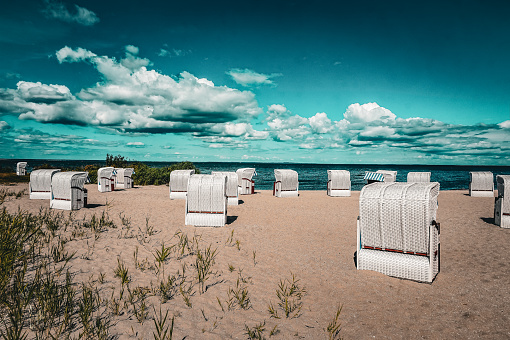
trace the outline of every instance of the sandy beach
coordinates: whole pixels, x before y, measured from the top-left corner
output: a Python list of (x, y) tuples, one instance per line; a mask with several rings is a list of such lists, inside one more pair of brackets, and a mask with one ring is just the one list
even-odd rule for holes
[[(252, 327), (265, 322), (263, 337), (278, 339), (327, 339), (326, 327), (333, 318), (338, 306), (342, 306), (340, 336), (346, 339), (476, 339), (510, 339), (510, 230), (499, 228), (493, 221), (494, 199), (469, 197), (467, 190), (440, 191), (439, 198), (438, 220), (441, 224), (441, 270), (432, 285), (389, 277), (375, 272), (356, 270), (354, 262), (359, 192), (353, 192), (351, 197), (328, 197), (325, 191), (301, 191), (298, 198), (275, 198), (271, 191), (259, 190), (253, 195), (239, 196), (243, 204), (228, 207), (228, 225), (220, 228), (202, 228), (184, 225), (185, 200), (169, 200), (168, 186), (149, 186), (104, 193), (98, 192), (97, 185), (87, 184), (89, 208), (73, 212), (73, 218), (79, 220), (106, 212), (115, 225), (95, 234), (87, 229), (81, 232), (61, 231), (69, 240), (65, 248), (76, 255), (67, 263), (76, 282), (88, 282), (97, 287), (103, 299), (120, 296), (120, 279), (113, 274), (119, 259), (128, 267), (131, 291), (138, 287), (147, 292), (147, 304), (175, 316), (174, 339), (247, 339), (245, 326)], [(187, 305), (178, 289), (173, 297), (163, 303), (161, 297), (149, 292), (164, 277), (153, 257), (163, 242), (167, 247), (178, 243), (180, 234), (196, 240), (195, 249), (216, 249), (214, 273), (206, 282), (207, 288), (203, 293), (194, 281), (195, 271), (193, 250), (180, 255), (173, 251), (164, 264), (165, 275), (181, 273), (184, 264), (189, 287), (191, 307)], [(153, 311), (151, 306), (147, 318), (142, 324), (128, 307), (112, 317), (110, 334), (122, 339), (152, 339), (154, 330)], [(276, 293), (280, 280), (291, 279), (293, 274), (304, 291), (301, 312), (288, 318), (279, 310), (280, 319), (272, 318), (267, 305), (277, 306), (278, 299)], [(20, 199), (11, 199), (1, 205), (13, 213), (19, 208), (35, 214), (42, 208), (49, 208), (49, 200), (31, 200), (25, 195)], [(228, 308), (228, 301), (234, 291), (241, 287), (248, 291), (250, 302), (247, 310), (235, 304)], [(28, 188), (28, 183), (1, 187), (16, 191)]]

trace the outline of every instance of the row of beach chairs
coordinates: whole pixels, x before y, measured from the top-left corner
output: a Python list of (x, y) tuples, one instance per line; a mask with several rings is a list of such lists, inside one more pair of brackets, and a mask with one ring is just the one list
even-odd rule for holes
[[(365, 178), (370, 184), (363, 187), (360, 193), (359, 204), (359, 216), (357, 222), (357, 240), (356, 265), (358, 270), (373, 270), (391, 276), (423, 282), (432, 282), (440, 270), (440, 226), (437, 222), (439, 183), (430, 181), (430, 173), (409, 173), (407, 182), (396, 182), (396, 172), (381, 170), (366, 174)], [(210, 175), (194, 174), (194, 170), (177, 170), (172, 173), (170, 180), (170, 198), (186, 198), (185, 225), (221, 227), (227, 223), (227, 209), (229, 205), (237, 205), (239, 195), (254, 194), (253, 168), (244, 168), (234, 172), (214, 172)], [(70, 210), (76, 210), (86, 206), (87, 194), (84, 184), (87, 179), (87, 172), (61, 172), (57, 169), (32, 171), (30, 179), (30, 199), (49, 199), (51, 208)], [(495, 223), (504, 228), (510, 228), (510, 175), (497, 175), (498, 195), (495, 200), (494, 215)], [(276, 169), (272, 195), (279, 197), (290, 197), (298, 195), (298, 174), (294, 170), (284, 169)], [(344, 170), (328, 170), (328, 196), (350, 196), (350, 173)], [(493, 192), (492, 173), (472, 173), (471, 174), (470, 196), (483, 196), (482, 192)], [(106, 168), (106, 172), (98, 171), (98, 178), (103, 175), (111, 181), (110, 175), (130, 173), (120, 169)], [(113, 189), (113, 184), (109, 182), (105, 186)]]
[(133, 188), (133, 184), (132, 175), (136, 173), (133, 168), (124, 168), (105, 167), (98, 169), (97, 176), (98, 192), (110, 192), (116, 189), (126, 189)]

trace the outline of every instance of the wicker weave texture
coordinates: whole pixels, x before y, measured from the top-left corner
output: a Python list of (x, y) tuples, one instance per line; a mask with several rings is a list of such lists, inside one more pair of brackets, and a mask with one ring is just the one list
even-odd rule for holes
[(87, 172), (59, 172), (54, 174), (52, 178), (50, 208), (69, 210), (78, 210), (84, 207), (84, 194), (83, 190), (88, 174)]
[(494, 213), (495, 223), (503, 228), (510, 228), (510, 175), (499, 175), (495, 178), (497, 182), (498, 196), (495, 201), (495, 206)]
[(360, 193), (360, 211), (361, 241), (364, 246), (393, 249), (411, 252), (428, 253), (429, 239), (429, 225), (436, 218), (437, 204), (437, 196), (439, 192), (439, 183), (390, 183), (380, 182), (365, 186)]
[(431, 173), (429, 172), (409, 172), (407, 176), (407, 182), (410, 183), (426, 183), (430, 182)]
[(27, 162), (18, 162), (16, 168), (16, 173), (18, 176), (22, 176), (26, 175), (26, 170)]
[(327, 170), (328, 177), (327, 190), (327, 194), (330, 196), (340, 196), (345, 197), (351, 195), (351, 187), (350, 172), (346, 170)]
[(29, 189), (30, 193), (30, 199), (51, 199), (51, 188), (52, 178), (55, 173), (60, 172), (60, 169), (41, 169), (39, 170), (35, 170), (31, 172), (30, 177)]
[(294, 197), (298, 196), (298, 187), (299, 183), (298, 178), (298, 174), (296, 171), (288, 169), (275, 169), (274, 172), (275, 177), (274, 188), (274, 195), (277, 197)]
[(99, 169), (98, 168), (97, 175), (98, 191), (101, 192), (111, 192), (112, 190), (112, 184), (115, 185), (115, 168), (111, 167), (104, 167)]
[(226, 194), (227, 176), (193, 174), (189, 179), (186, 202), (185, 225), (206, 226), (224, 226), (226, 222), (227, 210), (227, 199)]
[(239, 195), (248, 195), (253, 193), (254, 189), (254, 185), (253, 176), (257, 174), (256, 173), (255, 168), (241, 168), (236, 171), (236, 173), (238, 177), (238, 191)]
[(376, 173), (379, 173), (384, 175), (384, 182), (394, 182), (396, 181), (397, 171), (383, 170), (377, 170)]
[(494, 183), (493, 176), (492, 172), (470, 172), (471, 181), (469, 186), (469, 190), (470, 196), (477, 197), (494, 197)]
[(234, 172), (230, 172), (212, 171), (211, 174), (213, 175), (224, 176), (228, 177), (227, 178), (226, 194), (228, 198), (228, 205), (238, 205), (238, 177), (236, 173)]
[(170, 199), (185, 199), (188, 188), (188, 182), (190, 177), (196, 172), (193, 168), (188, 170), (173, 170), (170, 174), (169, 185)]

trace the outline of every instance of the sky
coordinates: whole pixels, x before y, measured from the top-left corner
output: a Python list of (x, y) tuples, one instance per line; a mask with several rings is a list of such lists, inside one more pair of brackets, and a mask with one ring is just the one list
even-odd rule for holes
[(510, 3), (503, 1), (327, 1), (164, 1), (29, 0), (3, 3), (0, 13), (0, 158), (53, 159), (105, 159), (107, 153), (142, 161), (219, 161), (351, 164), (386, 164), (509, 165), (510, 135)]

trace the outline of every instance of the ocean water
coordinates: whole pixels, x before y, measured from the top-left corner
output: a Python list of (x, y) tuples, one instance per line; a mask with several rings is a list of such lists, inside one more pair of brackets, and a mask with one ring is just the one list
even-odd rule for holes
[[(434, 165), (388, 165), (382, 164), (378, 165), (348, 164), (310, 164), (280, 163), (208, 162), (195, 162), (194, 164), (200, 169), (201, 173), (207, 174), (213, 171), (235, 171), (240, 168), (255, 168), (257, 175), (253, 178), (255, 182), (255, 188), (261, 190), (272, 190), (274, 179), (274, 169), (291, 169), (298, 172), (299, 180), (299, 190), (327, 190), (327, 170), (348, 170), (351, 175), (352, 190), (361, 190), (365, 182), (363, 178), (366, 171), (389, 170), (397, 171), (397, 182), (406, 182), (408, 172), (431, 172), (431, 181), (439, 182), (441, 190), (459, 190), (468, 189), (470, 180), (469, 171), (492, 171), (495, 183), (495, 175), (510, 175), (510, 166), (456, 166)], [(0, 167), (15, 169), (17, 161), (28, 161), (27, 168), (30, 172), (32, 168), (46, 163), (56, 167), (71, 168), (93, 164), (104, 166), (104, 161), (92, 160), (32, 160), (0, 159)], [(143, 162), (152, 167), (164, 167), (172, 164), (175, 162)]]

